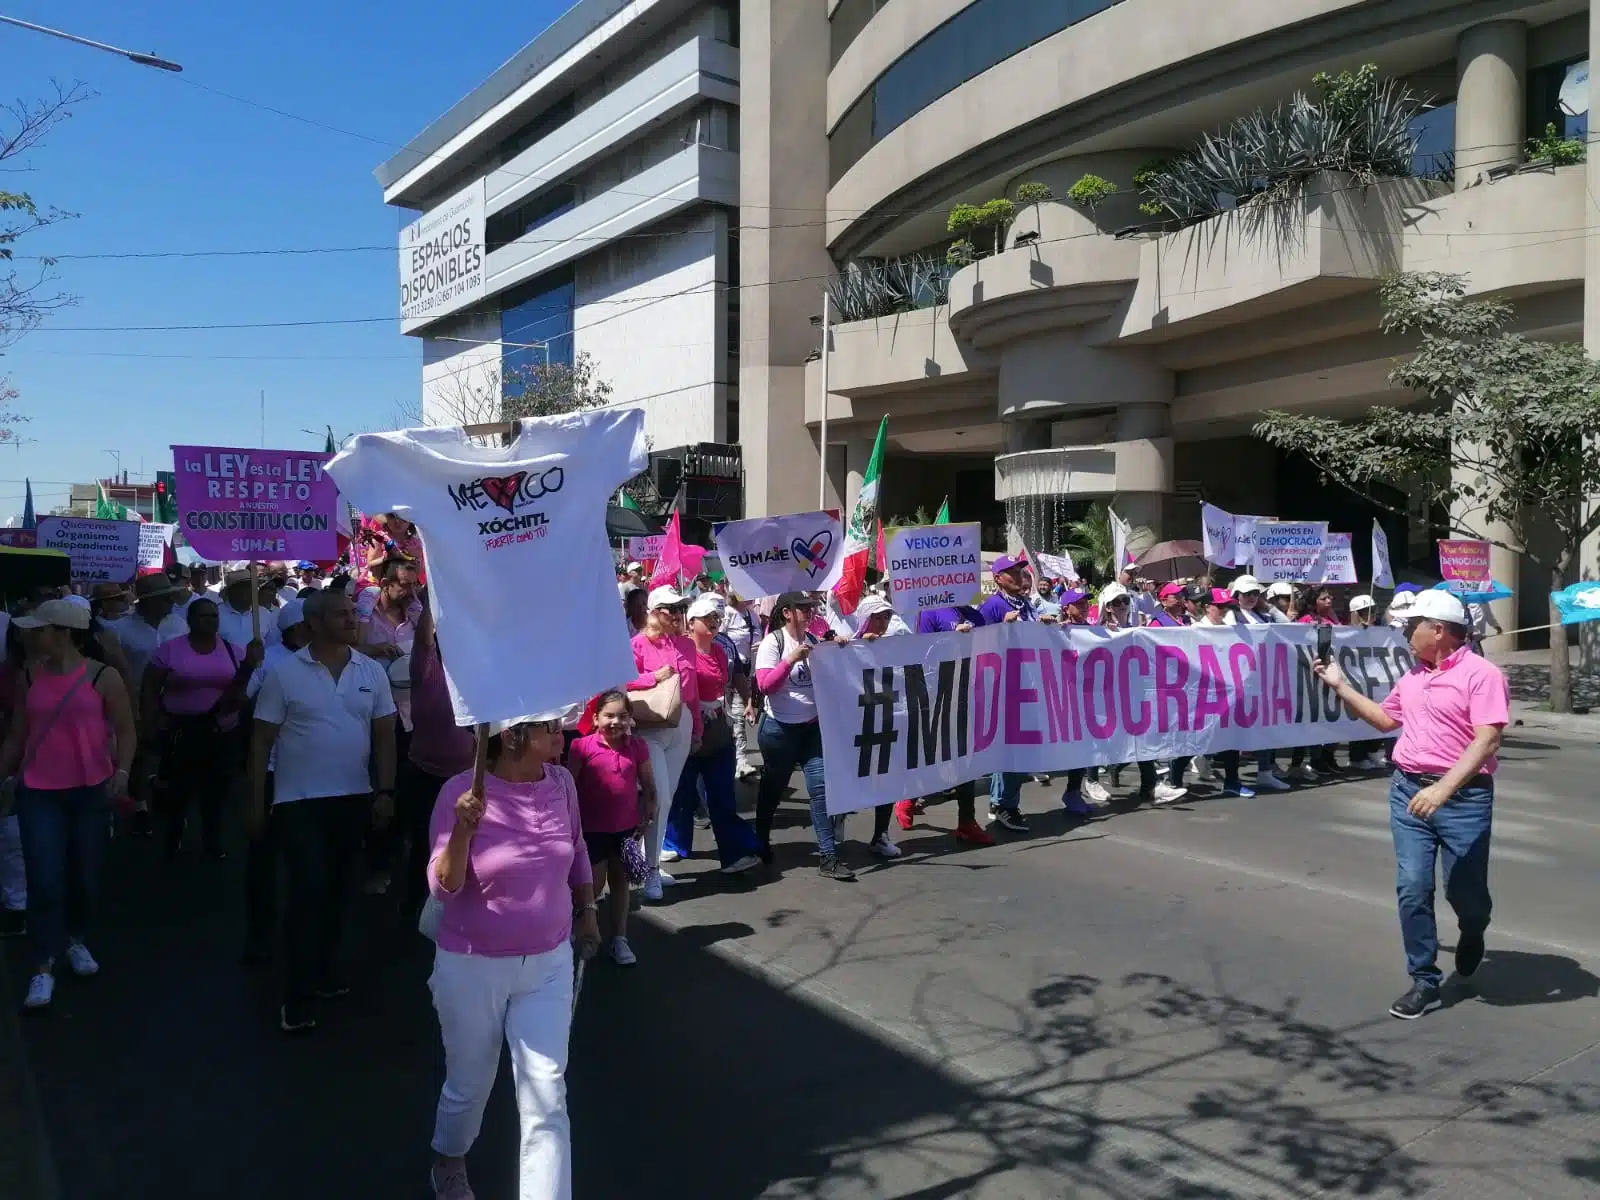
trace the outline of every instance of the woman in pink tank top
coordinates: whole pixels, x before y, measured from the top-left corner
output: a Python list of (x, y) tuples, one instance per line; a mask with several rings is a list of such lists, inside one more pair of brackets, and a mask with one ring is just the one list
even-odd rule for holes
[(25, 691), (14, 708), (8, 733), (0, 749), (0, 774), (15, 802), (27, 878), (27, 931), (36, 966), (24, 1004), (30, 1008), (45, 1008), (53, 999), (55, 962), (64, 954), (76, 975), (93, 975), (99, 967), (84, 943), (107, 825), (108, 793), (124, 790), (137, 743), (131, 708), (122, 678), (115, 670), (83, 658), (72, 635), (89, 627), (89, 611), (62, 600), (51, 600), (14, 621), (23, 634), (28, 663), (23, 682)]

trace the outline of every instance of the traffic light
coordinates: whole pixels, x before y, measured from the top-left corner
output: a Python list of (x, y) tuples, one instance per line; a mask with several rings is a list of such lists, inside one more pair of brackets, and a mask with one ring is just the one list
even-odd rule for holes
[(166, 524), (175, 523), (177, 518), (175, 491), (175, 474), (170, 471), (158, 471), (156, 477), (154, 505), (154, 519), (156, 523)]

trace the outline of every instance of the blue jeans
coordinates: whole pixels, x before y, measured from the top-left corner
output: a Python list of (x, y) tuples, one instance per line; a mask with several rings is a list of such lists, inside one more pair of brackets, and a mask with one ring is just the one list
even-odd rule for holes
[(763, 759), (763, 772), (758, 796), (756, 830), (760, 847), (769, 851), (772, 820), (796, 765), (801, 768), (810, 800), (811, 818), (820, 854), (825, 858), (835, 857), (836, 851), (832, 820), (827, 811), (821, 737), (818, 723), (786, 724), (764, 714), (757, 732), (757, 740)]
[(27, 882), (27, 934), (36, 965), (43, 966), (64, 954), (70, 938), (82, 938), (87, 930), (107, 833), (106, 785), (58, 790), (35, 790), (18, 784), (16, 808)]
[(697, 781), (703, 780), (707, 810), (722, 866), (728, 866), (757, 849), (755, 831), (737, 813), (734, 783), (736, 752), (735, 745), (731, 742), (721, 750), (708, 756), (690, 754), (680, 777), (668, 816), (664, 846), (685, 858), (692, 854), (695, 812), (698, 806)]
[(990, 807), (1016, 812), (1020, 806), (1020, 792), (1022, 784), (1032, 776), (1024, 773), (996, 772), (990, 776)]
[(1417, 982), (1437, 989), (1444, 977), (1436, 964), (1438, 941), (1434, 907), (1435, 859), (1442, 856), (1446, 899), (1455, 912), (1462, 932), (1481, 934), (1489, 924), (1492, 905), (1487, 880), (1493, 809), (1493, 783), (1460, 789), (1427, 820), (1409, 814), (1407, 804), (1421, 787), (1398, 771), (1392, 777), (1390, 794), (1391, 826), (1398, 868), (1397, 885), (1399, 916), (1409, 975)]

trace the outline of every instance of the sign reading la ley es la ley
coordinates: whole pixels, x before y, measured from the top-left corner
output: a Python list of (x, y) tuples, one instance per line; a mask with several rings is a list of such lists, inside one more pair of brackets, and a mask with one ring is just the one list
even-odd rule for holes
[(324, 468), (331, 455), (321, 452), (189, 446), (173, 446), (179, 523), (189, 544), (200, 557), (212, 561), (263, 559), (299, 559), (329, 561), (337, 558), (337, 487)]

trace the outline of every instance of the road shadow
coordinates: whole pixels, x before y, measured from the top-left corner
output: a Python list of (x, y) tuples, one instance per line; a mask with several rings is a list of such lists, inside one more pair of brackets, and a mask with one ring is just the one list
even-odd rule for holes
[(1488, 952), (1479, 968), (1469, 980), (1454, 975), (1450, 982), (1457, 1002), (1470, 998), (1495, 1007), (1517, 1007), (1566, 1003), (1600, 996), (1600, 978), (1570, 958), (1560, 955), (1493, 948)]

